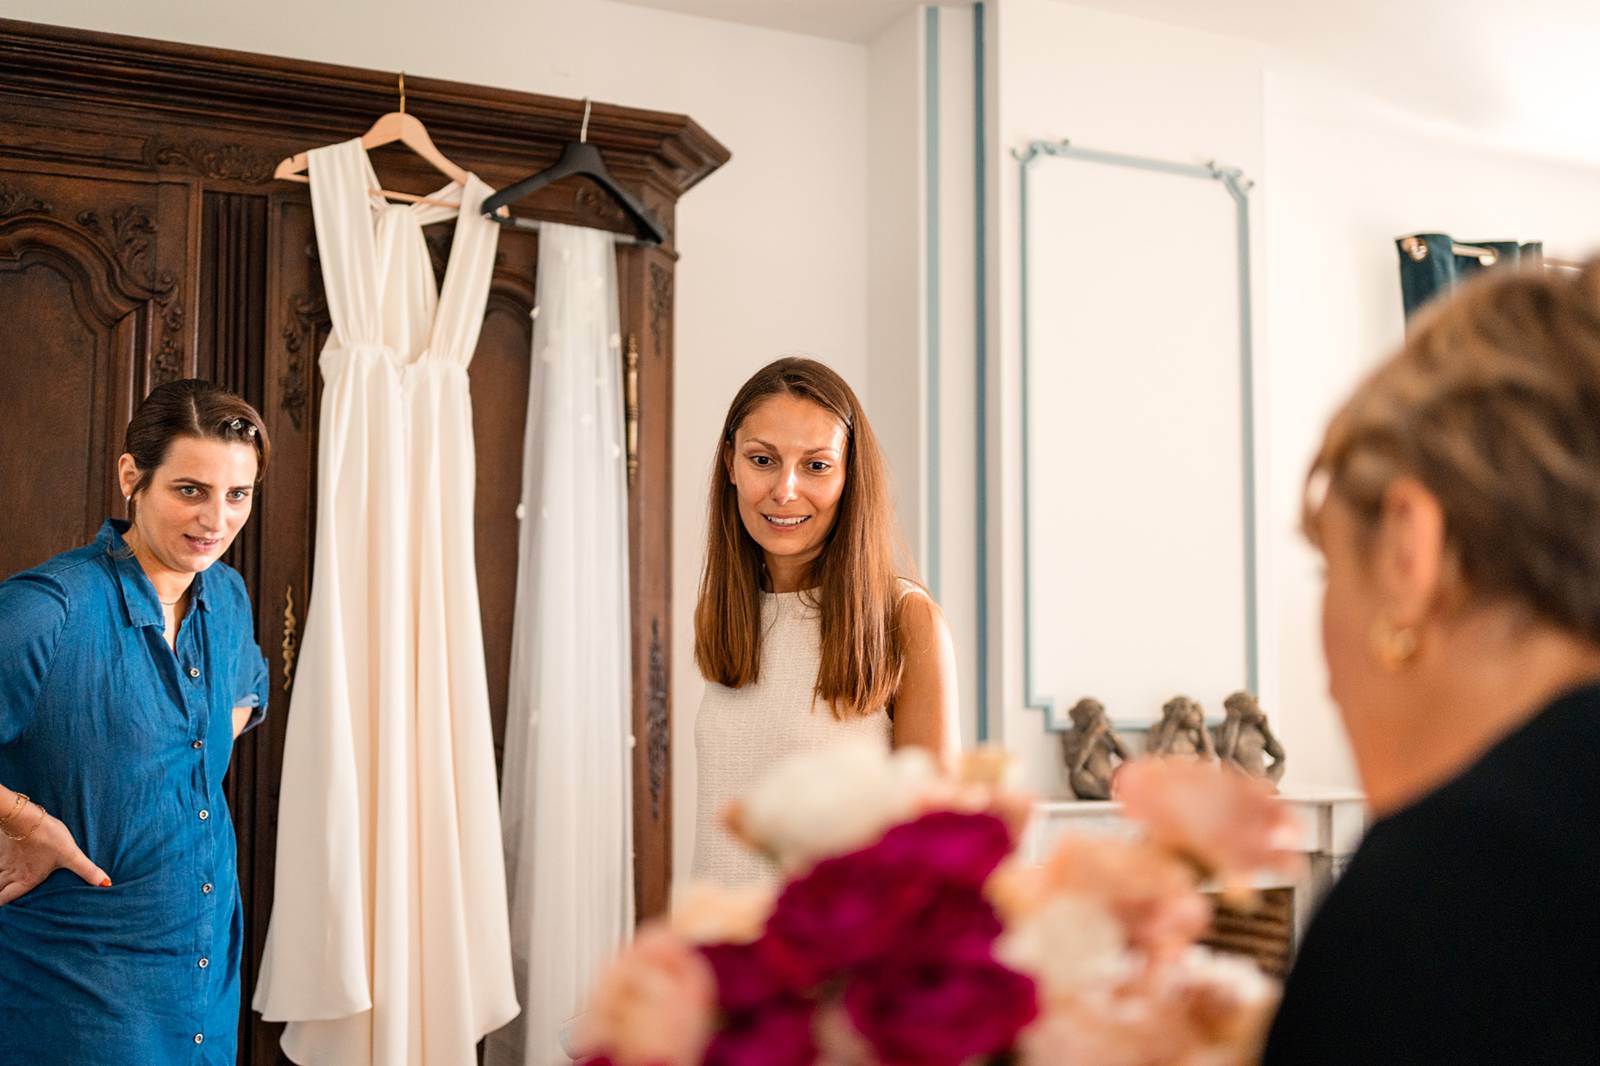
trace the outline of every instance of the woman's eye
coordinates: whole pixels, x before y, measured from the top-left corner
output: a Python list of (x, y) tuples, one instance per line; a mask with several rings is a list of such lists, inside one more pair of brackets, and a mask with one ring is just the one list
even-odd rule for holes
[(751, 462), (758, 467), (766, 467), (771, 465), (772, 461), (770, 457), (762, 455), (756, 455), (751, 457)]
[(249, 492), (245, 490), (233, 490), (228, 493), (228, 498), (235, 502), (240, 502), (248, 498)]
[(186, 485), (178, 488), (180, 495), (186, 498), (196, 498), (199, 494), (200, 490), (195, 486), (190, 486)]
[(813, 473), (825, 473), (831, 469), (831, 464), (824, 461), (814, 461), (809, 465)]

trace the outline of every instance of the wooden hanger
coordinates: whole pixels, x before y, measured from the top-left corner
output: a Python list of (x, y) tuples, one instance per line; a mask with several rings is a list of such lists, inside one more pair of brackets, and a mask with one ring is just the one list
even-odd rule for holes
[[(456, 183), (464, 185), (468, 173), (443, 155), (434, 144), (423, 124), (405, 111), (404, 73), (400, 72), (398, 82), (399, 110), (382, 115), (361, 138), (362, 146), (369, 151), (383, 145), (399, 142)], [(280, 162), (274, 172), (274, 179), (309, 183), (307, 152), (301, 152)], [(401, 201), (450, 207), (457, 206), (448, 202), (379, 187), (371, 189), (371, 193)]]

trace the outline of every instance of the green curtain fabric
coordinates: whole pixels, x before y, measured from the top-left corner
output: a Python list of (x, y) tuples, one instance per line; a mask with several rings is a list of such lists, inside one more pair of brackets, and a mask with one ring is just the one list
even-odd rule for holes
[(1459, 240), (1442, 233), (1418, 233), (1397, 239), (1395, 243), (1399, 258), (1404, 313), (1409, 320), (1417, 308), (1471, 275), (1483, 270), (1517, 264), (1525, 261), (1542, 259), (1542, 242)]

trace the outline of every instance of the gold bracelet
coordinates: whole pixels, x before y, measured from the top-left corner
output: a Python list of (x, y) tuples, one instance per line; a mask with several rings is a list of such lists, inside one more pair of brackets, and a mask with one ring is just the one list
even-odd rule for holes
[(4, 818), (0, 818), (0, 830), (6, 829), (8, 825), (21, 811), (30, 798), (27, 795), (20, 792), (15, 792), (15, 801), (12, 810)]
[(28, 840), (44, 821), (47, 815), (46, 809), (40, 804), (35, 803), (41, 813), (39, 817), (31, 828), (25, 833), (20, 836), (12, 833), (9, 828), (0, 827), (0, 831), (8, 838), (19, 843)]

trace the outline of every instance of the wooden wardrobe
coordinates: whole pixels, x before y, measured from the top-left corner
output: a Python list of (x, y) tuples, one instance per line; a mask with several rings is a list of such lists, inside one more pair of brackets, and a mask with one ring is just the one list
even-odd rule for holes
[[(307, 188), (270, 177), (278, 160), (297, 151), (357, 136), (398, 102), (396, 74), (0, 20), (0, 506), (0, 577), (91, 539), (105, 517), (125, 514), (113, 473), (132, 406), (155, 384), (187, 376), (208, 378), (242, 394), (263, 413), (273, 441), (273, 457), (252, 518), (226, 559), (244, 575), (257, 609), (257, 637), (273, 671), (273, 699), (267, 724), (240, 740), (226, 787), (237, 830), (246, 925), (240, 1063), (278, 1063), (277, 1031), (248, 1010), (272, 899), (280, 766), (295, 657), (312, 579), (320, 383), (317, 358), (329, 329)], [(587, 132), (613, 170), (666, 226), (665, 246), (617, 248), (629, 407), (636, 894), (641, 917), (664, 909), (671, 872), (669, 712), (674, 213), (676, 200), (730, 157), (724, 148), (686, 116), (595, 104)], [(519, 500), (538, 242), (532, 232), (507, 229), (501, 237), (483, 333), (470, 369), (477, 454), (477, 562), (497, 750), (503, 743), (517, 549)], [(406, 75), (406, 109), (424, 121), (443, 153), (499, 188), (546, 166), (578, 135), (584, 103)], [(549, 186), (514, 210), (530, 217), (626, 231), (622, 212), (587, 182)], [(386, 148), (374, 160), (387, 187), (422, 193), (440, 184), (438, 174), (401, 148)], [(452, 234), (449, 223), (428, 230), (436, 271), (442, 271)]]

